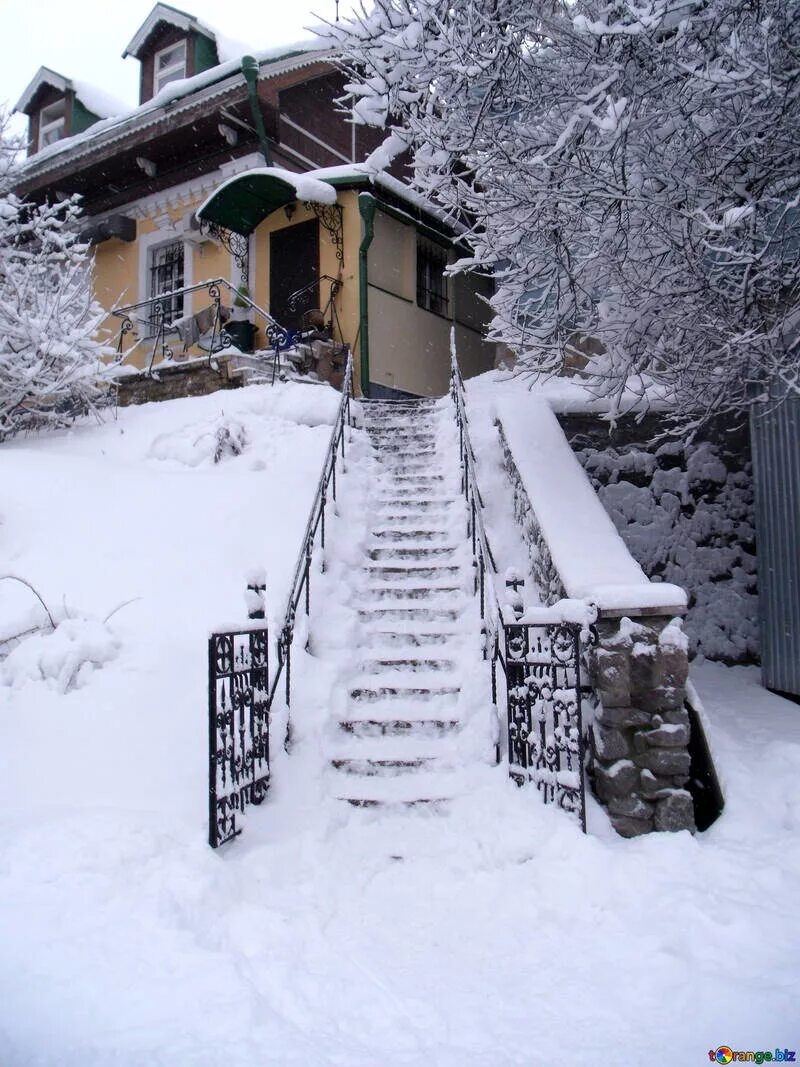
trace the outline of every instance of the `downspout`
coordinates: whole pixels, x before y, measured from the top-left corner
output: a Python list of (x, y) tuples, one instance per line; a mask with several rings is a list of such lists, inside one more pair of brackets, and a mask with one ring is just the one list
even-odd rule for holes
[(242, 56), (241, 69), (247, 84), (251, 110), (256, 130), (260, 144), (261, 152), (268, 167), (273, 165), (257, 92), (257, 86), (259, 66), (257, 60), (252, 56)]
[(361, 192), (358, 197), (359, 210), (363, 223), (363, 235), (359, 250), (359, 284), (360, 318), (359, 330), (360, 344), (360, 378), (361, 392), (364, 397), (369, 397), (369, 351), (368, 286), (368, 270), (367, 253), (374, 236), (374, 221), (376, 206), (375, 198), (369, 193)]

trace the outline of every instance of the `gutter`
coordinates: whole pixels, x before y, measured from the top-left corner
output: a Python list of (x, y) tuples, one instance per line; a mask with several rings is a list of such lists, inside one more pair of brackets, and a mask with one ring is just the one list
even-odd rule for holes
[(253, 56), (247, 55), (242, 57), (241, 64), (241, 69), (247, 85), (250, 106), (260, 145), (261, 151), (267, 167), (272, 166), (272, 160), (258, 97), (257, 88), (259, 69), (259, 64)]
[(359, 328), (360, 344), (360, 384), (362, 396), (369, 398), (369, 348), (368, 289), (368, 270), (367, 253), (374, 237), (374, 220), (376, 208), (376, 199), (369, 193), (363, 192), (358, 195), (359, 210), (363, 223), (363, 235), (359, 250), (359, 284), (360, 318)]

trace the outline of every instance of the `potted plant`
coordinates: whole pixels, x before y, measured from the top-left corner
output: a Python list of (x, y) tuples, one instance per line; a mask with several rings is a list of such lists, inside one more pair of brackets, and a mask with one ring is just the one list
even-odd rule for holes
[(241, 283), (238, 288), (233, 303), (231, 317), (225, 326), (225, 330), (234, 345), (242, 352), (251, 353), (254, 347), (255, 326), (250, 320), (250, 311), (251, 307), (249, 290), (247, 284)]

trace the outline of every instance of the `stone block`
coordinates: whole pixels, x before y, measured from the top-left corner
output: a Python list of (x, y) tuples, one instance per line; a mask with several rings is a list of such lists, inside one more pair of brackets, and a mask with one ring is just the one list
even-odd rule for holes
[(690, 724), (689, 715), (684, 706), (682, 706), (680, 707), (662, 711), (659, 716), (664, 722), (675, 725), (680, 725), (684, 726), (688, 729)]
[(683, 830), (689, 830), (695, 832), (694, 810), (691, 796), (686, 790), (676, 790), (670, 795), (657, 802), (655, 816), (655, 829), (664, 832), (675, 832)]
[(658, 685), (658, 671), (657, 667), (658, 653), (657, 643), (649, 644), (639, 641), (633, 647), (630, 662), (630, 685), (633, 702), (640, 705), (639, 694), (648, 693)]
[(595, 765), (595, 782), (598, 794), (603, 801), (629, 796), (636, 788), (639, 781), (639, 771), (631, 760), (619, 760), (609, 766)]
[(647, 726), (651, 724), (652, 718), (650, 714), (634, 707), (628, 706), (599, 706), (596, 715), (597, 720), (605, 727), (614, 728)]
[(648, 745), (669, 748), (684, 748), (688, 745), (690, 738), (690, 731), (688, 726), (673, 724), (662, 724), (655, 729), (638, 733), (636, 737), (642, 737)]
[(611, 823), (617, 833), (626, 838), (631, 838), (652, 832), (654, 827), (654, 823), (652, 819), (637, 819), (622, 815), (611, 815), (610, 818)]
[(643, 797), (652, 800), (660, 799), (669, 795), (674, 791), (674, 780), (670, 778), (660, 778), (653, 774), (652, 771), (646, 769), (641, 771), (640, 780), (640, 789)]
[(637, 704), (641, 709), (650, 713), (663, 713), (682, 707), (685, 697), (685, 692), (682, 687), (656, 686), (648, 690), (637, 690), (635, 697)]
[(679, 688), (685, 687), (688, 676), (689, 665), (687, 654), (684, 650), (669, 646), (660, 646), (658, 652), (656, 663), (658, 684), (663, 686)]
[(608, 810), (610, 814), (625, 816), (636, 819), (652, 820), (654, 816), (654, 806), (636, 795), (624, 798), (615, 798), (608, 802)]
[(614, 707), (630, 705), (630, 675), (628, 655), (623, 651), (612, 651), (601, 647), (594, 650), (592, 658), (592, 668), (593, 684), (604, 707)]
[(630, 755), (630, 747), (624, 733), (617, 729), (607, 729), (595, 722), (592, 728), (592, 741), (594, 750), (598, 758), (607, 761), (620, 759)]
[(639, 767), (650, 770), (655, 774), (663, 776), (676, 775), (685, 775), (689, 773), (690, 765), (690, 757), (688, 752), (681, 750), (654, 748), (642, 754), (637, 754), (634, 758)]

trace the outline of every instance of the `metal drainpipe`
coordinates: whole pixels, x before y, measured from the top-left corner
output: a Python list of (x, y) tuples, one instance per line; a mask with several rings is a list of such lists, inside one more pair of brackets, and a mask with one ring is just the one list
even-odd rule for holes
[(257, 85), (259, 66), (257, 60), (252, 56), (242, 56), (241, 69), (247, 84), (252, 115), (258, 136), (263, 157), (267, 166), (272, 166), (271, 156), (257, 92)]
[(363, 223), (363, 235), (359, 250), (359, 283), (360, 317), (359, 333), (360, 341), (360, 381), (362, 395), (369, 398), (369, 345), (368, 330), (369, 326), (368, 313), (368, 272), (367, 253), (374, 236), (374, 219), (376, 207), (375, 198), (369, 193), (361, 192), (358, 197), (359, 210)]

